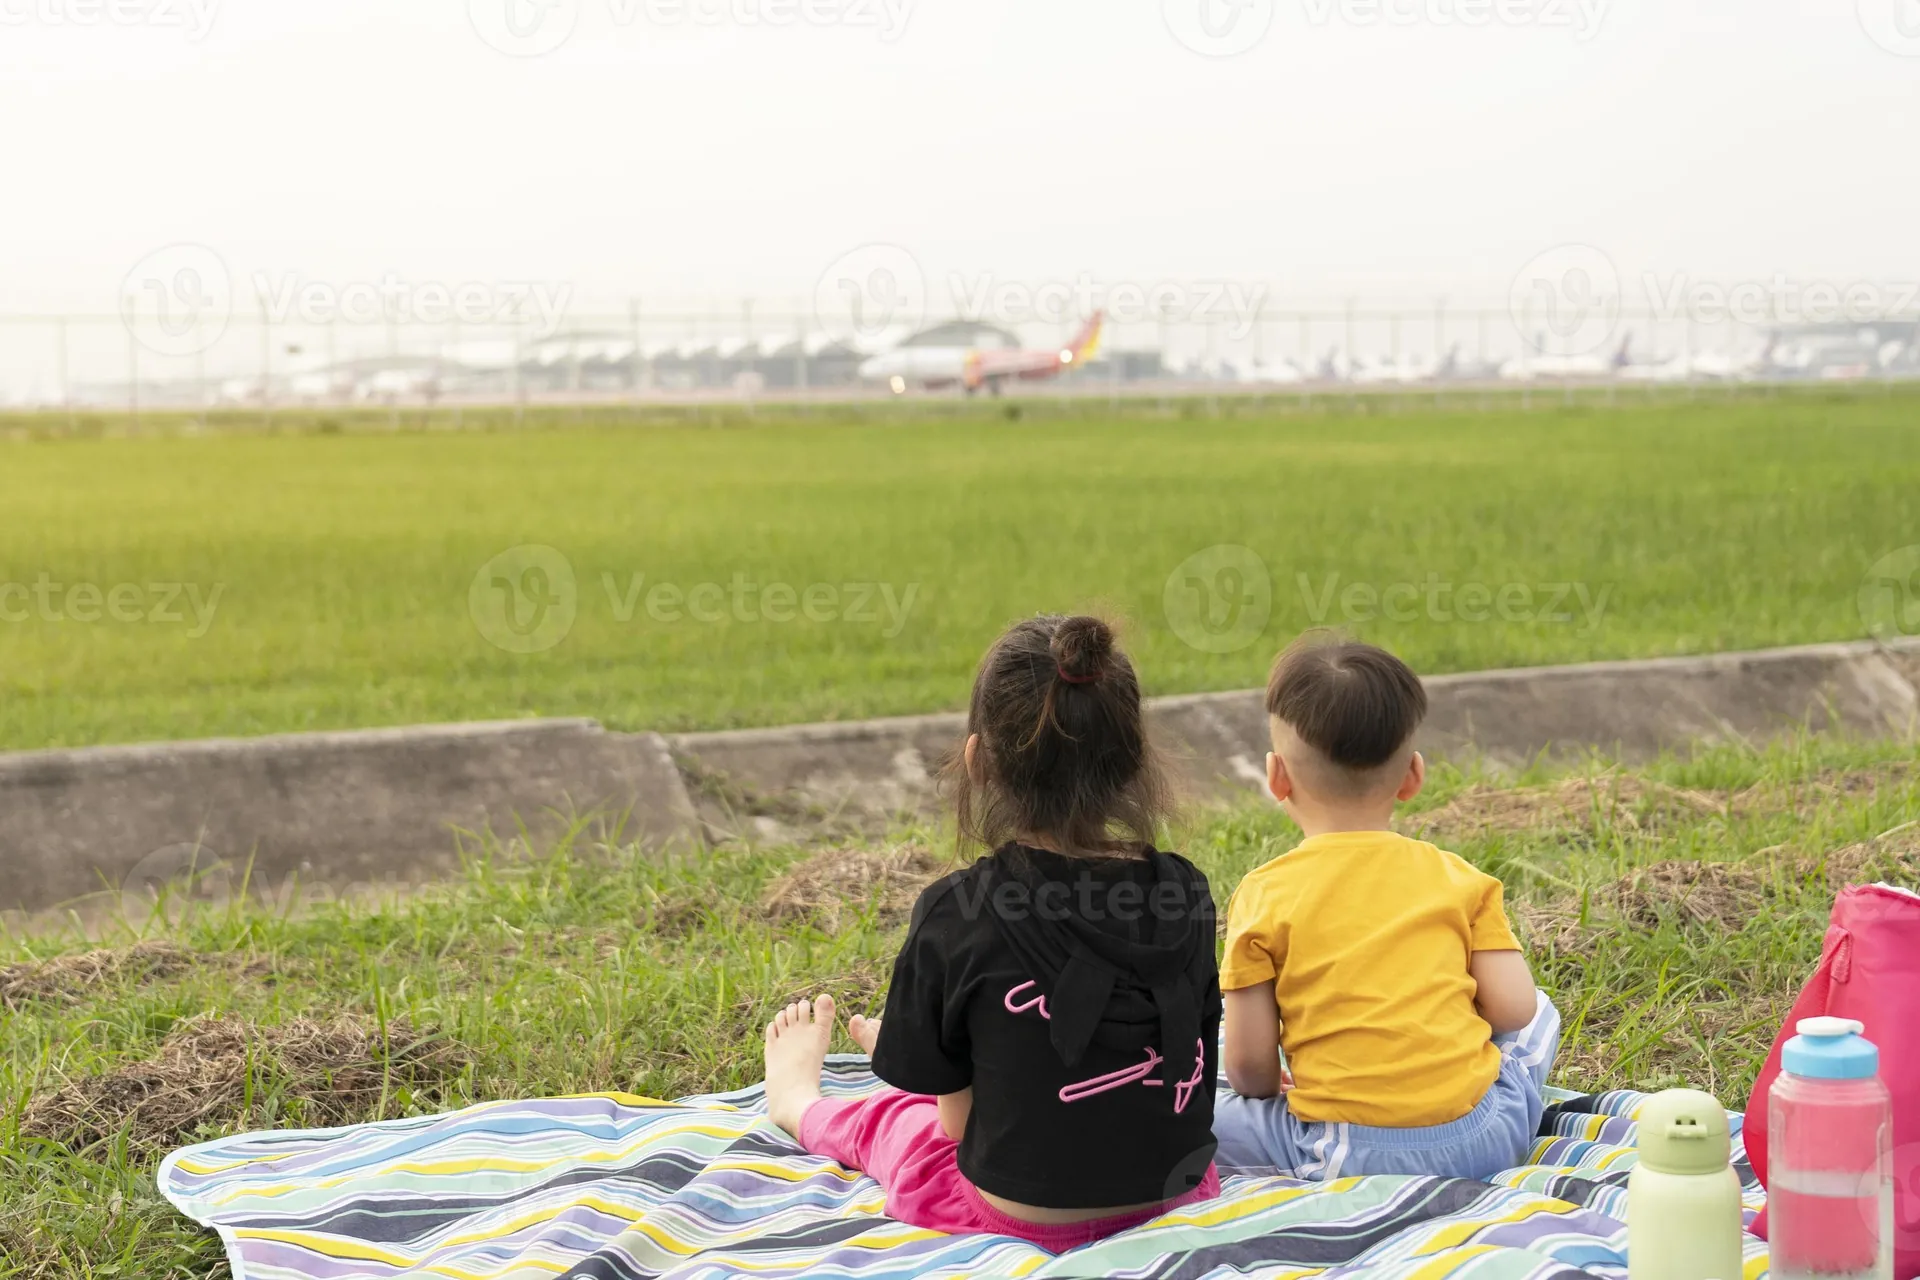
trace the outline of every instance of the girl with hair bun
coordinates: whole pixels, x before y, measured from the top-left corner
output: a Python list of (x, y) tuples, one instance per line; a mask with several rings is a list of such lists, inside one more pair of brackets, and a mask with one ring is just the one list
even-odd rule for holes
[(889, 1088), (864, 1099), (822, 1099), (818, 1083), (836, 1012), (829, 996), (788, 1006), (765, 1029), (769, 1116), (808, 1150), (869, 1173), (885, 1188), (890, 1216), (936, 1232), (1010, 1234), (1057, 1253), (1146, 1222), (1170, 1209), (1219, 1194), (1212, 1129), (1221, 1007), (1211, 887), (1197, 867), (1153, 845), (1168, 805), (1162, 772), (1147, 738), (1138, 676), (1106, 623), (1096, 618), (1044, 616), (1016, 624), (989, 649), (972, 690), (967, 737), (947, 767), (961, 841), (989, 852), (923, 892), (893, 973), (884, 1019), (853, 1018), (849, 1029)]

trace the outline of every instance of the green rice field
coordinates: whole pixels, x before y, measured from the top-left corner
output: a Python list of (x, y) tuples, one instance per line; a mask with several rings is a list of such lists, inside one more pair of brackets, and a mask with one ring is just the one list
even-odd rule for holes
[(1259, 684), (1275, 650), (1305, 627), (1334, 624), (1395, 649), (1425, 673), (1855, 639), (1867, 634), (1860, 594), (1873, 566), (1920, 539), (1920, 392), (1875, 389), (1853, 393), (1746, 392), (1721, 398), (1562, 406), (1298, 403), (1031, 404), (760, 412), (533, 411), (518, 428), (469, 412), (462, 425), (304, 414), (189, 434), (182, 424), (0, 422), (0, 748), (15, 749), (477, 719), (588, 715), (618, 728), (717, 728), (957, 708), (982, 648), (1009, 620), (1038, 611), (1098, 608), (1119, 616), (1151, 691), (1165, 694)]

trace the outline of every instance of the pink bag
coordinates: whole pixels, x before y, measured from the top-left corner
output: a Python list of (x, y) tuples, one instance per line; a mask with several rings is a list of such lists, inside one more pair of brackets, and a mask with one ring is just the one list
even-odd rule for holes
[[(1763, 1183), (1767, 1180), (1767, 1119), (1769, 1090), (1780, 1072), (1783, 1046), (1802, 1018), (1829, 1016), (1858, 1020), (1881, 1052), (1881, 1074), (1894, 1098), (1894, 1128), (1896, 1277), (1906, 1280), (1920, 1275), (1920, 895), (1883, 885), (1849, 887), (1837, 899), (1817, 972), (1797, 1000), (1752, 1092), (1743, 1132), (1749, 1160)], [(1758, 1235), (1767, 1235), (1764, 1213), (1753, 1228)]]

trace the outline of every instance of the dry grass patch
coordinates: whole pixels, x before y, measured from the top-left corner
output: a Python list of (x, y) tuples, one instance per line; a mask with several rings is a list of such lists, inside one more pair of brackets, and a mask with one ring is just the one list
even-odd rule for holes
[(1546, 950), (1558, 955), (1583, 956), (1590, 955), (1606, 929), (1604, 925), (1583, 917), (1582, 903), (1576, 898), (1561, 896), (1544, 901), (1516, 900), (1508, 903), (1509, 915), (1522, 941), (1530, 950)]
[(1869, 840), (1834, 850), (1809, 864), (1808, 871), (1823, 870), (1829, 885), (1837, 889), (1848, 884), (1881, 881), (1903, 884), (1908, 887), (1920, 887), (1920, 821), (1904, 824)]
[(1853, 801), (1873, 797), (1886, 788), (1910, 785), (1920, 774), (1920, 763), (1898, 759), (1863, 769), (1828, 771), (1810, 778), (1788, 781), (1768, 780), (1737, 791), (1691, 789), (1616, 771), (1566, 780), (1546, 786), (1510, 789), (1484, 784), (1472, 786), (1446, 804), (1414, 817), (1413, 823), (1424, 832), (1453, 836), (1495, 833), (1524, 833), (1558, 828), (1586, 829), (1602, 821), (1647, 835), (1704, 818), (1806, 812), (1838, 800)]
[(195, 953), (170, 942), (152, 941), (125, 948), (99, 950), (41, 961), (29, 961), (0, 966), (0, 1007), (16, 1012), (29, 1001), (75, 1004), (100, 988), (170, 979), (192, 969), (200, 960)]
[(1609, 896), (1624, 920), (1641, 927), (1654, 928), (1669, 914), (1675, 914), (1694, 924), (1736, 930), (1767, 900), (1770, 882), (1761, 869), (1744, 865), (1679, 861), (1667, 861), (1634, 870), (1613, 885)]
[(1671, 915), (1683, 923), (1736, 932), (1770, 897), (1773, 885), (1763, 868), (1737, 864), (1667, 861), (1636, 869), (1583, 897), (1564, 893), (1540, 900), (1520, 899), (1510, 904), (1510, 915), (1526, 943), (1563, 955), (1584, 956), (1592, 954), (1601, 941), (1623, 928), (1652, 931)]
[(1414, 823), (1423, 832), (1445, 835), (1527, 832), (1555, 828), (1585, 829), (1602, 820), (1637, 831), (1651, 831), (1672, 823), (1728, 813), (1729, 798), (1726, 794), (1685, 789), (1630, 775), (1610, 773), (1590, 777), (1568, 779), (1550, 786), (1512, 789), (1475, 785), (1439, 808), (1415, 816)]
[[(71, 1082), (34, 1098), (25, 1109), (21, 1132), (76, 1150), (126, 1133), (133, 1148), (154, 1153), (180, 1146), (203, 1130), (229, 1132), (261, 1123), (323, 1127), (356, 1123), (376, 1117), (398, 1090), (430, 1094), (468, 1069), (470, 1058), (460, 1046), (400, 1021), (381, 1029), (363, 1018), (341, 1018), (325, 1024), (303, 1019), (268, 1028), (233, 1016), (202, 1016), (176, 1025), (152, 1058)], [(269, 1103), (278, 1104), (279, 1115), (264, 1114)]]
[(950, 861), (937, 855), (923, 845), (910, 843), (881, 851), (853, 848), (831, 850), (812, 856), (771, 884), (760, 903), (775, 921), (811, 917), (829, 932), (836, 932), (874, 907), (883, 927), (906, 919), (924, 887), (953, 869)]

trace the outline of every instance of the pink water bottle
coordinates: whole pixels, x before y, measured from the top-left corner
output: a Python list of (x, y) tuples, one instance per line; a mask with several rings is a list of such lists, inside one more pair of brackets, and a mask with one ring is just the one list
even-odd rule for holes
[(1769, 1091), (1769, 1229), (1772, 1280), (1893, 1280), (1892, 1098), (1878, 1074), (1879, 1050), (1864, 1037), (1862, 1023), (1836, 1018), (1812, 1018), (1797, 1023), (1798, 1034), (1783, 1047), (1782, 1072)]

